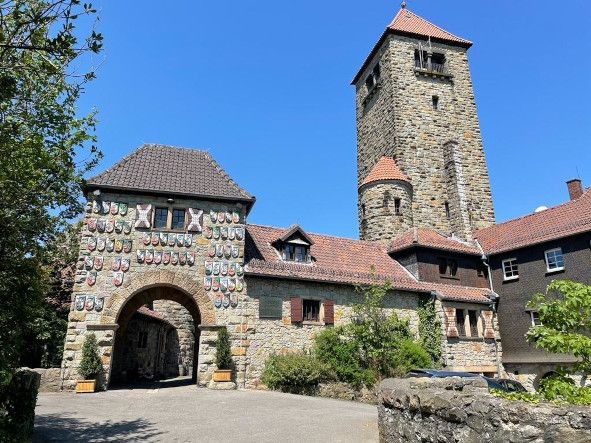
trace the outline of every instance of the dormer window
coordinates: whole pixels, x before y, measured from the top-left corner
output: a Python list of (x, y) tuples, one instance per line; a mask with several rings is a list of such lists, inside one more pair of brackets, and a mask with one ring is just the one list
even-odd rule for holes
[(301, 245), (297, 245), (288, 243), (283, 246), (283, 257), (282, 257), (284, 261), (294, 261), (300, 263), (304, 263), (308, 262), (309, 250), (308, 246)]
[(310, 248), (314, 242), (299, 226), (293, 224), (283, 235), (272, 242), (272, 244), (280, 254), (283, 261), (299, 263), (310, 263), (312, 259), (310, 252)]

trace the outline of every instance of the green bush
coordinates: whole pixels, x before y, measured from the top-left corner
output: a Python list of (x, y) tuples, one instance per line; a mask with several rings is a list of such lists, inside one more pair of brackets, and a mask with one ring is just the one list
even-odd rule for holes
[(40, 377), (37, 373), (25, 368), (16, 371), (11, 378), (9, 382), (0, 385), (0, 442), (19, 442), (30, 441), (34, 425), (35, 411)]
[(390, 353), (391, 359), (389, 376), (404, 376), (410, 369), (417, 368), (428, 368), (432, 366), (432, 358), (422, 346), (410, 339), (404, 339), (398, 343), (395, 349)]
[(546, 378), (542, 379), (538, 390), (540, 394), (545, 400), (554, 402), (587, 405), (591, 405), (591, 387), (577, 387), (571, 378), (564, 374), (556, 373)]
[(327, 378), (327, 368), (323, 365), (314, 357), (310, 355), (290, 353), (291, 354), (271, 355), (267, 361), (262, 376), (262, 380), (269, 388), (295, 394), (311, 394), (315, 393), (319, 383)]
[(102, 363), (99, 354), (98, 344), (94, 333), (87, 333), (82, 348), (82, 359), (78, 371), (83, 378), (87, 380), (97, 380), (102, 372)]
[(216, 346), (216, 364), (218, 369), (226, 370), (231, 369), (233, 362), (231, 356), (231, 350), (228, 331), (226, 327), (218, 329), (218, 334)]

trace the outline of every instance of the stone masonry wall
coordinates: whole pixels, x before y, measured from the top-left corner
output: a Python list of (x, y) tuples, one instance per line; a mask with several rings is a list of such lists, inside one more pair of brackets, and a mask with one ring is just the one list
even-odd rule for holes
[(445, 442), (472, 443), (481, 442), (582, 443), (591, 441), (591, 408), (587, 406), (556, 406), (549, 404), (533, 404), (517, 401), (504, 400), (489, 393), (485, 379), (478, 378), (453, 378), (429, 378), (387, 379), (381, 382), (378, 403), (378, 421), (380, 442)]

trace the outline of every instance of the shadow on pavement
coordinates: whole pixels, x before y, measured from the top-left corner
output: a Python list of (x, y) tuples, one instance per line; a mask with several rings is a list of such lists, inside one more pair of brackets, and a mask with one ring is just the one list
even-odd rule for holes
[(68, 442), (143, 441), (163, 434), (154, 427), (152, 423), (144, 419), (113, 422), (114, 421), (96, 422), (83, 420), (62, 414), (49, 414), (36, 417), (33, 438), (33, 442)]
[(153, 381), (149, 380), (140, 380), (132, 382), (126, 382), (114, 383), (109, 386), (109, 390), (156, 389), (162, 389), (186, 386), (197, 385), (190, 377), (179, 377), (171, 379)]

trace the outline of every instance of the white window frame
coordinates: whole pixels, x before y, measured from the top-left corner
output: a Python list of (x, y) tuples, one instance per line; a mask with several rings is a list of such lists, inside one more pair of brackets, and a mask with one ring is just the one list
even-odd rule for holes
[(538, 314), (538, 312), (536, 311), (529, 311), (530, 316), (531, 320), (531, 325), (534, 326), (541, 326), (542, 324), (540, 320), (539, 319), (539, 315), (538, 318), (539, 324), (536, 324), (535, 321), (534, 314)]
[[(547, 272), (551, 273), (561, 271), (565, 269), (564, 262), (564, 256), (560, 247), (556, 248), (555, 248), (548, 250), (547, 249), (544, 253), (545, 260), (546, 262)], [(550, 268), (550, 263), (548, 257), (549, 253), (554, 253), (559, 251), (562, 263), (562, 266), (558, 266), (554, 268)], [(556, 256), (554, 256), (555, 261), (556, 260)]]
[[(519, 265), (516, 258), (514, 257), (502, 260), (502, 268), (504, 281), (506, 281), (515, 280), (519, 278)], [(505, 264), (514, 261), (515, 263), (515, 267), (516, 267), (515, 271), (512, 270), (511, 272), (517, 272), (517, 275), (512, 275), (508, 276), (506, 271)], [(510, 265), (511, 267), (512, 269), (512, 265)]]

